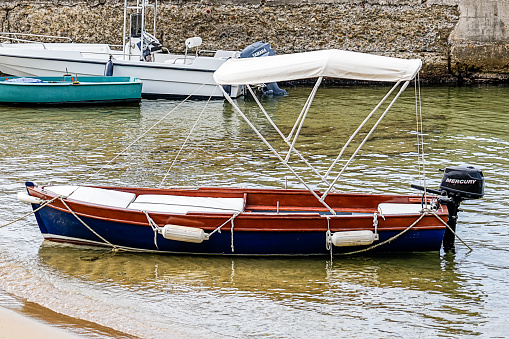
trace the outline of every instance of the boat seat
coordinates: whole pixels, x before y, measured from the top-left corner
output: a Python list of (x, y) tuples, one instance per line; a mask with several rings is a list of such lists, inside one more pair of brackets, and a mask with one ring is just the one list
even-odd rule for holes
[(132, 201), (137, 197), (134, 193), (125, 192), (114, 190), (82, 186), (49, 186), (44, 188), (46, 191), (50, 191), (56, 194), (61, 195), (73, 200), (116, 208), (127, 208)]
[(244, 198), (199, 197), (168, 195), (149, 195), (140, 195), (129, 205), (128, 209), (132, 209), (152, 212), (173, 213), (183, 214), (195, 212), (196, 213), (233, 213), (242, 212), (244, 209)]
[(420, 203), (418, 204), (391, 203), (380, 203), (378, 206), (378, 210), (380, 214), (385, 215), (392, 215), (413, 214), (420, 214), (423, 207)]

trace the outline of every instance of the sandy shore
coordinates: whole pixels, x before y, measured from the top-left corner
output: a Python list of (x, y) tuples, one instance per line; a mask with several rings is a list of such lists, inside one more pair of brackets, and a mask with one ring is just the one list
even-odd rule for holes
[(77, 339), (81, 337), (79, 336), (60, 328), (50, 326), (40, 321), (27, 317), (5, 308), (0, 307), (0, 339), (26, 338), (51, 339), (55, 338), (64, 339)]

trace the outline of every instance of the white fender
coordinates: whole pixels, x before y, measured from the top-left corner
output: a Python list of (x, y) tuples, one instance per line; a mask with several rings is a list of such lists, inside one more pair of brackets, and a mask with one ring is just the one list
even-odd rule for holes
[(361, 230), (359, 231), (342, 231), (333, 233), (330, 239), (330, 241), (333, 245), (341, 247), (344, 246), (352, 246), (371, 245), (375, 240), (379, 240), (379, 236), (373, 232), (369, 230)]
[(167, 224), (163, 228), (159, 229), (159, 233), (163, 234), (163, 237), (167, 239), (186, 242), (201, 243), (205, 240), (208, 240), (209, 235), (204, 232), (204, 230), (199, 228)]
[(31, 196), (25, 192), (19, 192), (17, 195), (17, 199), (23, 202), (33, 204), (42, 204), (45, 200), (32, 196)]

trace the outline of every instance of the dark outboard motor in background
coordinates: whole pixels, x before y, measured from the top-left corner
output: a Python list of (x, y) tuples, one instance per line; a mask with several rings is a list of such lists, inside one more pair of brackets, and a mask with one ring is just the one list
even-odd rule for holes
[[(454, 243), (455, 237), (454, 233), (456, 230), (457, 216), (461, 202), (465, 200), (478, 199), (484, 197), (484, 177), (482, 171), (472, 166), (455, 166), (444, 169), (444, 174), (439, 190), (430, 189), (426, 188), (426, 191), (433, 194), (437, 194), (442, 196), (438, 199), (438, 203), (447, 205), (449, 213), (447, 223), (451, 229), (446, 229), (443, 241), (443, 246), (445, 251), (450, 251), (454, 252)], [(425, 190), (424, 186), (410, 185), (414, 188)]]
[[(269, 43), (262, 42), (261, 40), (250, 45), (241, 51), (240, 58), (260, 57), (276, 55), (275, 54)], [(264, 95), (271, 95), (282, 96), (287, 95), (286, 90), (279, 88), (278, 84), (274, 82), (275, 83), (271, 83), (265, 84), (265, 89), (262, 89)]]

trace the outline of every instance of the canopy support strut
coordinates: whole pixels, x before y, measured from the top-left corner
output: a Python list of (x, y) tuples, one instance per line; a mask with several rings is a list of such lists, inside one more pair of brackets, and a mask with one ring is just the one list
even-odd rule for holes
[(360, 130), (373, 115), (385, 101), (399, 85), (402, 81), (398, 81), (385, 96), (371, 112), (364, 120), (354, 132), (342, 148), (340, 152), (328, 169), (325, 175), (325, 178), (327, 178), (333, 168), (337, 163), (342, 156), (344, 152), (353, 139), (357, 134)]
[(287, 163), (294, 148), (297, 139), (303, 125), (305, 119), (310, 108), (311, 104), (322, 81), (324, 77), (319, 77), (311, 93), (308, 98), (308, 99), (291, 132), (288, 138), (291, 138), (292, 134), (296, 128), (297, 124), (299, 125), (287, 154), (285, 160)]
[[(258, 106), (264, 114), (266, 118), (271, 124), (285, 142), (290, 148), (290, 144), (288, 140), (281, 131), (266, 111), (265, 109), (256, 96), (252, 89), (251, 85), (246, 85), (248, 89)], [(331, 184), (326, 180), (326, 176), (322, 176), (318, 170), (306, 160), (302, 154), (295, 148), (293, 148), (293, 152), (295, 152), (298, 157), (317, 175), (320, 180), (328, 186)]]
[(310, 187), (307, 184), (297, 172), (287, 163), (258, 130), (251, 122), (247, 117), (223, 88), (222, 86), (218, 86), (221, 90), (224, 96), (227, 100), (234, 108), (238, 113), (246, 122), (257, 135), (273, 153), (292, 173), (305, 187), (316, 199), (334, 215), (336, 215), (336, 212), (318, 196), (316, 192)]
[(320, 199), (321, 202), (323, 202), (345, 170), (353, 160), (356, 155), (371, 136), (374, 131), (378, 126), (387, 113), (392, 107), (395, 102), (410, 83), (410, 79), (409, 81), (404, 82), (396, 96), (392, 100), (388, 106), (371, 129), (364, 139), (346, 163), (333, 181), (325, 192)]

